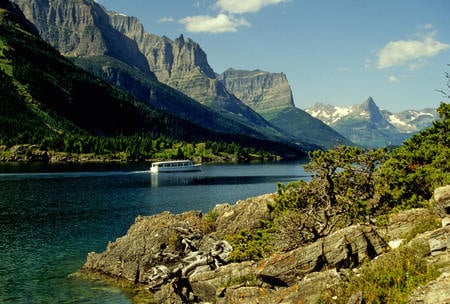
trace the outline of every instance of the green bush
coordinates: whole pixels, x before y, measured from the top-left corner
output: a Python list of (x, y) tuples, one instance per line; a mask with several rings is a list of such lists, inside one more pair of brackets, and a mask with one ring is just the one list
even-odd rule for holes
[(233, 235), (224, 236), (233, 248), (233, 250), (230, 255), (230, 261), (235, 262), (239, 262), (247, 260), (259, 260), (269, 255), (274, 249), (271, 244), (273, 230), (272, 225), (269, 221), (261, 221), (259, 228), (253, 231), (249, 229), (243, 229)]

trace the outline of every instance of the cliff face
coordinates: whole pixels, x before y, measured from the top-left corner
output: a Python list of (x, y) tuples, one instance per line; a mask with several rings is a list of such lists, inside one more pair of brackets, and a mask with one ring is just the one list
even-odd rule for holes
[(38, 0), (14, 0), (19, 6), (25, 15), (39, 30), (41, 37), (66, 56), (81, 57), (85, 56), (106, 55), (114, 57), (140, 69), (147, 74), (151, 74), (148, 64), (145, 58), (138, 48), (136, 42), (121, 34), (110, 25), (109, 17), (101, 6), (94, 1), (78, 0), (65, 1), (53, 0), (40, 1)]
[(250, 71), (229, 69), (218, 77), (228, 90), (253, 109), (261, 114), (282, 108), (291, 107), (295, 107), (290, 86), (284, 73), (271, 73), (259, 70)]
[(161, 82), (167, 83), (173, 75), (181, 75), (192, 72), (192, 70), (198, 70), (207, 77), (214, 79), (216, 77), (213, 69), (208, 65), (206, 53), (201, 49), (199, 45), (190, 39), (185, 39), (183, 35), (173, 41), (165, 36), (160, 37), (147, 32), (137, 18), (124, 15), (113, 12), (108, 12), (112, 26), (125, 35), (137, 42), (139, 48), (148, 60), (151, 69)]
[(140, 22), (135, 18), (112, 12), (109, 12), (111, 23), (116, 29), (131, 39), (136, 41), (140, 50), (145, 56), (149, 64), (150, 68), (156, 76), (158, 80), (180, 91), (195, 100), (201, 103), (209, 106), (227, 115), (232, 114), (233, 116), (237, 114), (236, 118), (246, 121), (261, 127), (270, 128), (269, 124), (259, 115), (228, 91), (225, 87), (217, 78), (215, 73), (208, 63), (206, 54), (197, 43), (190, 39), (186, 39), (181, 35), (173, 41), (165, 36), (161, 37), (145, 32), (144, 28)]
[(259, 70), (252, 71), (228, 69), (218, 77), (228, 90), (250, 107), (260, 114), (273, 125), (284, 132), (288, 134), (297, 142), (302, 143), (302, 145), (310, 145), (309, 149), (328, 148), (341, 144), (352, 145), (353, 143), (321, 121), (295, 106), (291, 89), (285, 74), (281, 73), (272, 73)]

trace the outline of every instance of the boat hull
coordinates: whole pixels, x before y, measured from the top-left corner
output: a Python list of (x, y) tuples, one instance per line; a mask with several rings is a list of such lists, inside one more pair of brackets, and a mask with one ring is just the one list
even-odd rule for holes
[(190, 160), (178, 160), (176, 161), (170, 161), (156, 162), (151, 165), (150, 170), (152, 173), (169, 172), (190, 172), (201, 171), (201, 164), (196, 164), (192, 161)]
[(157, 168), (159, 167), (153, 168), (153, 167), (149, 170), (153, 173), (172, 172), (196, 172), (201, 171), (201, 165), (192, 165), (194, 166), (174, 168), (170, 167), (164, 168)]

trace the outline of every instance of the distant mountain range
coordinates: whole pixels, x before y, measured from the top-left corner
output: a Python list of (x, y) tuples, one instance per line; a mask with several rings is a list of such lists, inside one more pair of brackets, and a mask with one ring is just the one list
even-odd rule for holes
[(413, 134), (418, 132), (432, 125), (433, 121), (438, 119), (439, 115), (435, 109), (409, 110), (397, 113), (393, 113), (379, 108), (370, 96), (366, 101), (361, 104), (344, 107), (333, 106), (321, 103), (317, 103), (310, 108), (306, 109), (306, 112), (321, 120), (333, 128), (356, 144), (368, 147), (379, 147), (389, 145), (399, 145)]
[[(257, 138), (293, 144), (304, 150), (311, 150), (349, 141), (325, 124), (292, 105), (280, 109), (282, 123), (277, 124), (267, 118), (268, 109), (276, 108), (276, 100), (272, 105), (268, 95), (263, 107), (252, 107), (233, 92), (227, 86), (209, 65), (205, 53), (197, 43), (181, 35), (174, 40), (147, 33), (138, 19), (109, 11), (94, 1), (56, 0), (51, 1), (37, 0), (14, 0), (21, 8), (27, 18), (35, 24), (43, 38), (78, 65), (111, 83), (129, 92), (143, 103), (149, 104), (160, 110), (193, 122), (211, 130), (241, 134)], [(163, 98), (157, 87), (163, 83), (190, 98)], [(277, 89), (284, 97), (290, 94), (290, 85), (285, 82)], [(291, 123), (285, 124), (284, 119), (294, 119)], [(284, 115), (282, 111), (290, 111), (289, 116)], [(272, 118), (277, 117), (276, 113), (272, 111)], [(255, 92), (263, 89), (254, 87)], [(277, 84), (271, 83), (274, 90)], [(290, 128), (295, 122), (296, 128)]]

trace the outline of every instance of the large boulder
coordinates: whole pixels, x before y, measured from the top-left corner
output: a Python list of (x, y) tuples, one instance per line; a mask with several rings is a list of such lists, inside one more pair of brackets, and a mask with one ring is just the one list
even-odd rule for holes
[(418, 233), (418, 228), (423, 227), (437, 227), (439, 224), (439, 217), (429, 209), (423, 208), (418, 208), (416, 209), (404, 210), (397, 213), (390, 214), (385, 225), (381, 225), (377, 228), (377, 232), (386, 240), (388, 241), (392, 247), (397, 247), (405, 240), (410, 240), (414, 235)]
[(450, 225), (450, 185), (446, 185), (448, 186), (440, 187), (438, 188), (434, 191), (432, 200), (431, 200), (435, 207), (437, 213), (442, 219), (442, 226), (445, 226)]
[(188, 247), (200, 247), (200, 241), (203, 237), (201, 229), (203, 223), (202, 216), (200, 212), (191, 211), (176, 215), (166, 212), (157, 215), (144, 217), (140, 216), (136, 218), (135, 222), (130, 228), (125, 236), (119, 238), (114, 242), (110, 242), (103, 253), (89, 253), (83, 269), (87, 270), (102, 273), (115, 277), (138, 283), (147, 283), (149, 277), (153, 275), (154, 271), (153, 267), (162, 264), (170, 266), (176, 265), (182, 257), (181, 254), (189, 249)]
[(428, 242), (429, 250), (429, 255), (428, 262), (433, 265), (438, 266), (441, 274), (437, 279), (430, 282), (424, 286), (419, 287), (415, 291), (411, 293), (409, 303), (414, 304), (446, 304), (450, 303), (450, 229), (450, 225), (449, 225), (433, 231), (427, 232), (419, 236), (415, 241), (424, 242)]
[(254, 229), (258, 228), (261, 220), (270, 218), (268, 204), (273, 204), (276, 194), (267, 194), (238, 201), (235, 205), (223, 204), (217, 205), (212, 211), (212, 213), (216, 214), (215, 227), (216, 232), (220, 237), (237, 233), (240, 229)]
[(294, 284), (303, 278), (309, 273), (322, 270), (326, 268), (350, 268), (357, 267), (364, 259), (372, 259), (387, 250), (387, 244), (371, 226), (359, 225), (355, 225), (340, 230), (309, 245), (295, 249), (291, 251), (282, 253), (277, 253), (259, 262), (257, 266), (257, 273), (267, 282), (273, 285), (284, 286), (289, 286)]
[(264, 284), (249, 286), (245, 283), (228, 287), (222, 293), (216, 300), (216, 304), (236, 304), (240, 303), (251, 304), (294, 303), (316, 303), (324, 290), (332, 287), (339, 282), (340, 276), (336, 269), (331, 269), (320, 272), (312, 273), (307, 276), (296, 284), (286, 287), (280, 287), (274, 288), (269, 285), (265, 286)]
[(234, 263), (223, 266), (211, 271), (197, 273), (189, 277), (189, 280), (194, 293), (201, 299), (204, 301), (209, 301), (213, 302), (217, 297), (221, 297), (225, 291), (227, 287), (239, 284), (243, 284), (247, 281), (256, 279), (253, 262), (244, 262), (242, 263)]

